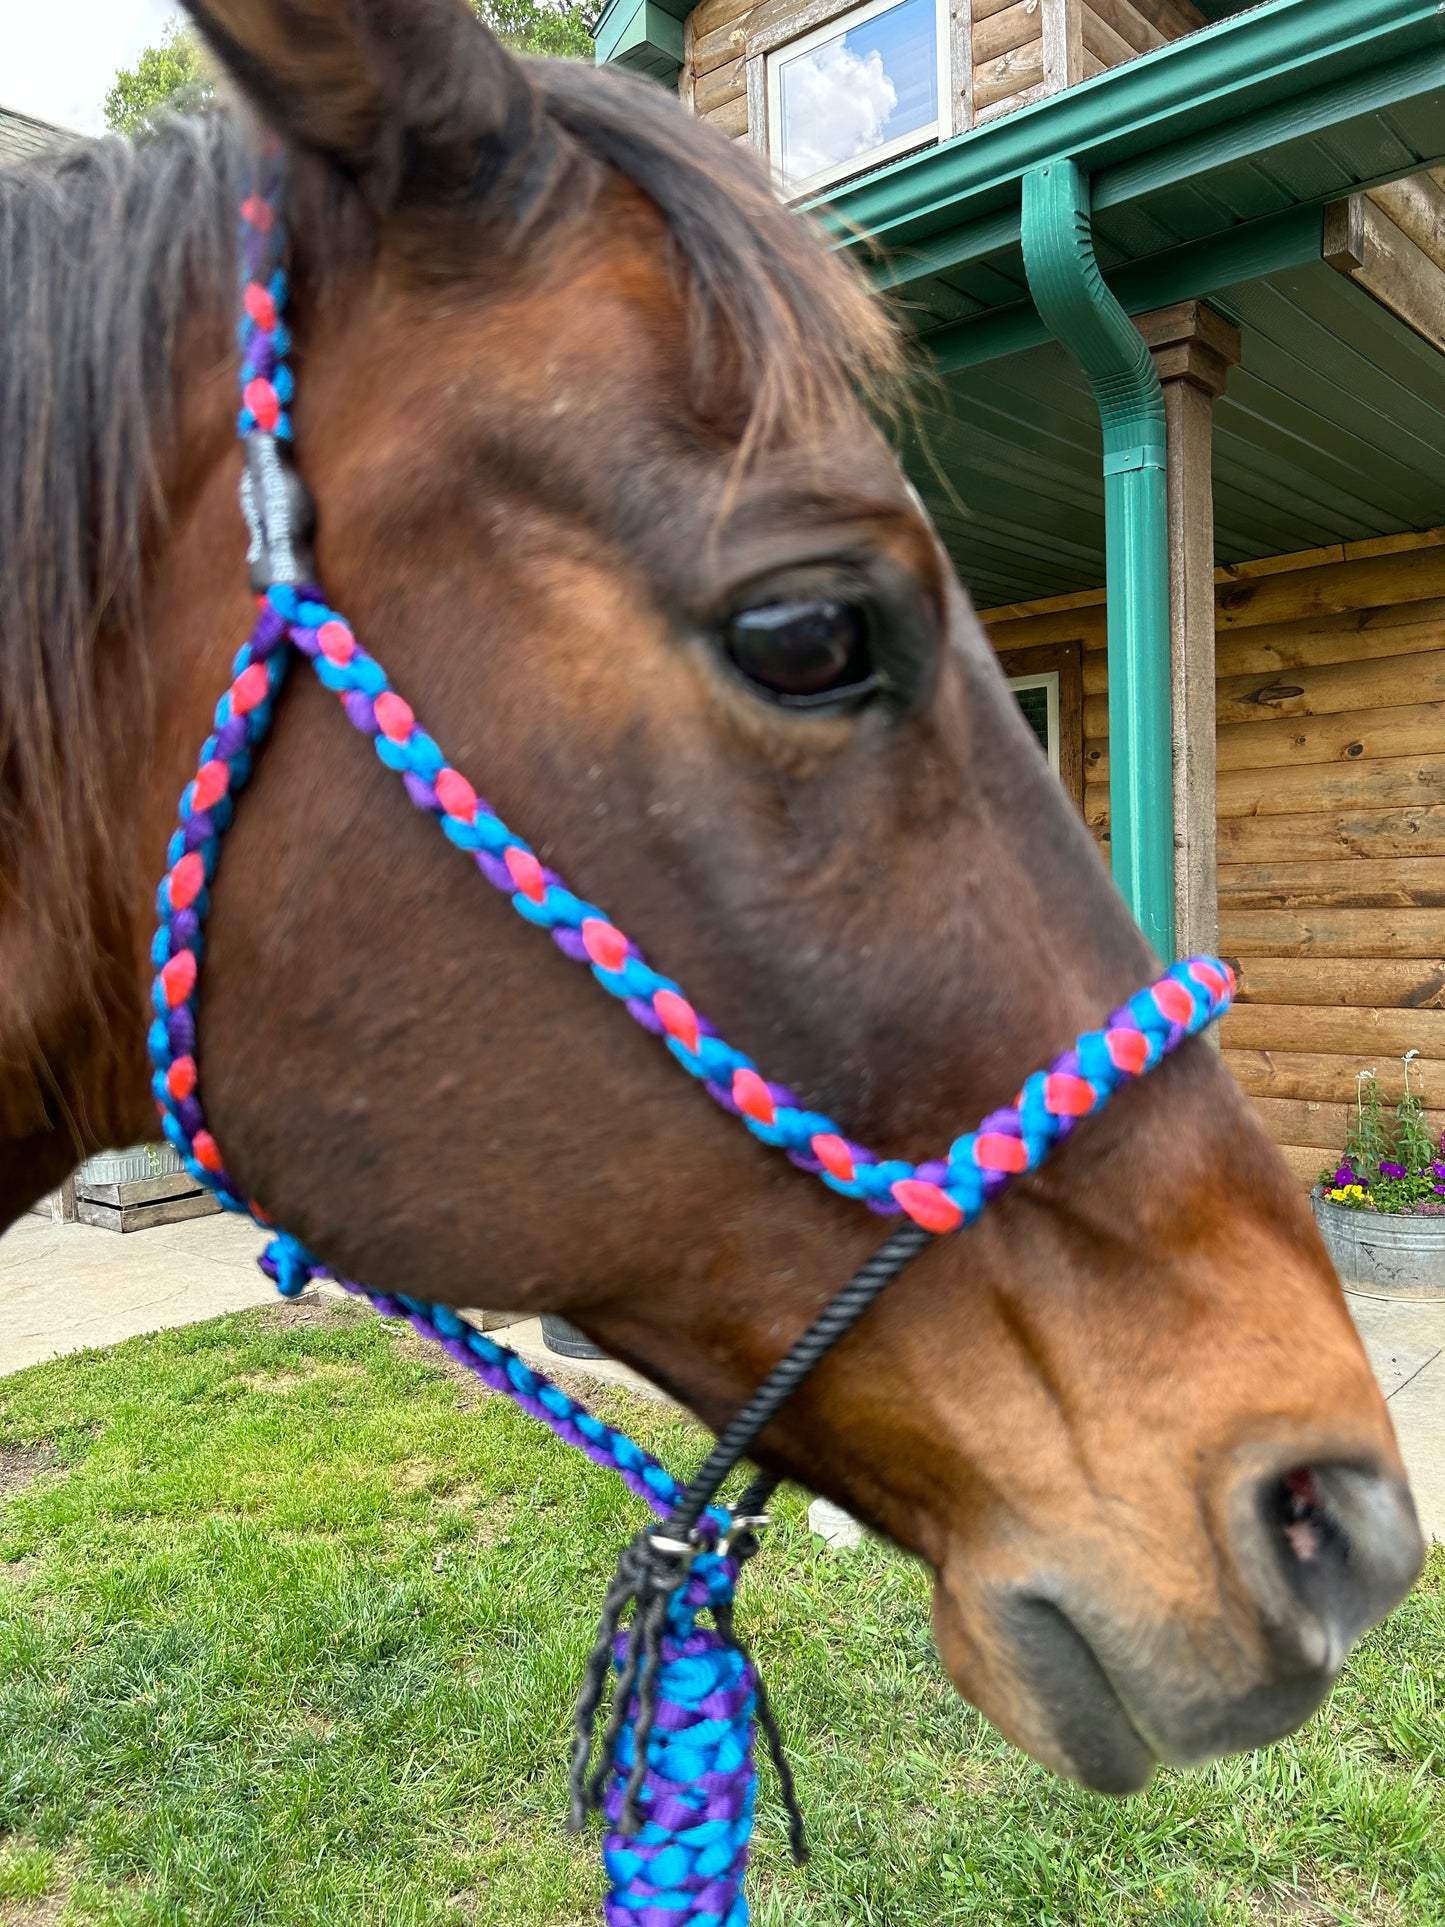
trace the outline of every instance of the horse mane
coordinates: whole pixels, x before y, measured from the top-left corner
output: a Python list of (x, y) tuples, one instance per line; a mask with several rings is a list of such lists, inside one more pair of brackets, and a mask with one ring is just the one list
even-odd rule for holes
[[(236, 204), (248, 135), (242, 120), (218, 111), (166, 121), (150, 139), (85, 141), (0, 172), (0, 862), (41, 833), (58, 848), (99, 821), (98, 752), (117, 719), (101, 715), (101, 658), (125, 648), (115, 681), (145, 678), (140, 619), (145, 562), (162, 527), (162, 468), (174, 442), (177, 359), (184, 330), (230, 312), (234, 289)], [(524, 63), (551, 119), (583, 149), (627, 177), (661, 209), (688, 286), (694, 372), (700, 389), (724, 360), (743, 401), (744, 445), (760, 446), (784, 425), (837, 408), (845, 394), (874, 390), (896, 367), (895, 335), (864, 283), (779, 203), (758, 163), (685, 115), (657, 86), (563, 61)], [(311, 220), (298, 219), (298, 273), (311, 286), (327, 276), (315, 253), (365, 250), (368, 231), (341, 176), (322, 167), (328, 181), (307, 183)]]

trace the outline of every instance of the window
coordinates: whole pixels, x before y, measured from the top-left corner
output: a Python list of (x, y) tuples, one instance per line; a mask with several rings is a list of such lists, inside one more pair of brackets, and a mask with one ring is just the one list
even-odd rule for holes
[(775, 168), (789, 194), (815, 189), (940, 137), (948, 93), (948, 9), (942, 0), (873, 0), (767, 56), (769, 148)]
[[(1000, 651), (1000, 662), (1027, 722), (1033, 728), (1056, 775), (1082, 812), (1084, 805), (1085, 775), (1084, 761), (1082, 647), (1077, 639), (1056, 644)], [(1002, 623), (995, 632), (995, 639), (1010, 626)]]
[(1059, 672), (1052, 671), (1010, 678), (1009, 684), (1030, 727), (1038, 738), (1056, 775), (1060, 769)]

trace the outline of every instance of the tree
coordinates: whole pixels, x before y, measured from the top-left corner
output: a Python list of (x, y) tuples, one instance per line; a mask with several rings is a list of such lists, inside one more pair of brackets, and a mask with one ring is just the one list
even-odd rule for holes
[[(111, 131), (133, 135), (150, 130), (159, 111), (184, 112), (204, 107), (214, 96), (214, 83), (204, 50), (193, 28), (177, 20), (167, 28), (159, 45), (145, 48), (133, 68), (119, 70), (104, 103), (105, 120)], [(589, 8), (570, 0), (470, 0), (479, 16), (506, 45), (524, 53), (590, 59), (594, 46), (588, 30)]]
[(504, 44), (524, 53), (571, 58), (591, 59), (594, 44), (587, 26), (593, 9), (579, 4), (551, 4), (549, 0), (470, 0), (478, 14)]
[(214, 95), (214, 80), (195, 30), (177, 19), (168, 26), (159, 45), (145, 48), (133, 68), (119, 70), (103, 104), (106, 123), (113, 132), (135, 135), (150, 130), (159, 111), (190, 112), (207, 104)]

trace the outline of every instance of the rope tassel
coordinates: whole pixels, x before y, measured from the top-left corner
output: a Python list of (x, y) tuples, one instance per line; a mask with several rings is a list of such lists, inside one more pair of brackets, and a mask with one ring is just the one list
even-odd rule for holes
[[(729, 1549), (707, 1535), (696, 1548), (648, 1528), (626, 1547), (608, 1594), (577, 1705), (571, 1776), (571, 1825), (577, 1830), (599, 1809), (608, 1823), (602, 1850), (609, 1884), (603, 1916), (612, 1927), (743, 1927), (749, 1916), (743, 1891), (757, 1792), (755, 1725), (761, 1721), (782, 1781), (796, 1858), (806, 1857), (793, 1786), (756, 1668), (733, 1634), (732, 1611), (740, 1565), (757, 1544), (746, 1529)], [(616, 1675), (609, 1718), (593, 1759), (596, 1722), (609, 1670)]]

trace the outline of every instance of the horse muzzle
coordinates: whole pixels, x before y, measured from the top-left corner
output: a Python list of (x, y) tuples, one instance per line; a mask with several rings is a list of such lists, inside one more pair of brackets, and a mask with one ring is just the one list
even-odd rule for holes
[(1267, 1744), (1296, 1730), (1324, 1700), (1353, 1642), (1403, 1598), (1421, 1569), (1425, 1548), (1408, 1486), (1397, 1470), (1358, 1460), (1245, 1474), (1232, 1489), (1226, 1505), (1209, 1608), (1201, 1605), (1200, 1588), (1179, 1588), (1177, 1610), (1137, 1570), (1127, 1575), (1108, 1554), (1069, 1562), (1067, 1569), (994, 1589), (985, 1603), (966, 1581), (963, 1598), (946, 1571), (935, 1594), (935, 1631), (941, 1656), (956, 1686), (1016, 1742), (1046, 1765), (1098, 1792), (1124, 1795), (1146, 1785), (1157, 1762), (1183, 1768)]

